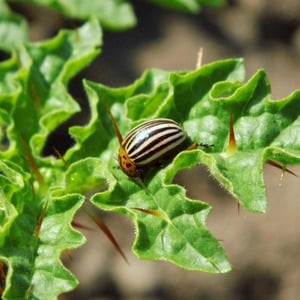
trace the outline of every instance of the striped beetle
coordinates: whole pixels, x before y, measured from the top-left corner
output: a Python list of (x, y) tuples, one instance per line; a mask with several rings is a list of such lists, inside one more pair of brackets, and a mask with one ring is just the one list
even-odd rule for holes
[(142, 179), (144, 174), (149, 168), (162, 163), (166, 160), (174, 158), (178, 153), (184, 150), (196, 149), (198, 145), (197, 143), (191, 143), (186, 133), (179, 124), (172, 120), (171, 119), (161, 118), (146, 121), (135, 127), (123, 138), (111, 113), (110, 112), (116, 134), (117, 134), (120, 145), (118, 159), (120, 167), (124, 173), (131, 177)]

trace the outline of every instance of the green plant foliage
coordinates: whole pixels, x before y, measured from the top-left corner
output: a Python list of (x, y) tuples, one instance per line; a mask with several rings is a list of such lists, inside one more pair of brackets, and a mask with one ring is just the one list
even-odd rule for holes
[[(134, 27), (137, 23), (136, 16), (134, 12), (133, 6), (130, 1), (122, 0), (72, 0), (65, 1), (63, 0), (7, 0), (8, 3), (22, 2), (31, 5), (37, 5), (58, 11), (65, 17), (81, 20), (87, 20), (95, 16), (100, 22), (102, 27), (111, 30), (126, 30)], [(25, 19), (11, 11), (4, 1), (0, 1), (0, 36), (1, 40), (0, 49), (7, 51), (14, 49), (28, 39), (28, 31)], [(203, 5), (210, 6), (219, 6), (224, 4), (224, 0), (150, 0), (150, 2), (172, 9), (187, 12), (194, 13), (198, 12)]]
[(169, 8), (181, 11), (195, 13), (199, 12), (202, 6), (206, 5), (209, 6), (220, 6), (224, 4), (226, 0), (149, 0), (152, 2), (159, 5)]
[[(83, 236), (70, 227), (76, 212), (84, 202), (84, 196), (69, 189), (65, 179), (65, 171), (62, 166), (62, 162), (53, 158), (42, 158), (40, 154), (50, 132), (80, 108), (67, 92), (67, 85), (71, 77), (89, 63), (99, 52), (99, 46), (101, 42), (101, 35), (97, 21), (93, 20), (76, 31), (62, 31), (53, 39), (42, 43), (30, 44), (21, 48), (8, 60), (0, 64), (1, 81), (0, 86), (0, 138), (1, 142), (0, 153), (0, 174), (1, 236), (0, 259), (9, 267), (3, 299), (23, 299), (27, 298), (46, 299), (55, 299), (60, 294), (74, 288), (77, 284), (77, 280), (69, 271), (65, 269), (60, 261), (62, 251), (80, 246), (85, 240)], [(26, 152), (28, 146), (38, 167), (43, 179), (35, 180), (38, 175), (37, 171), (33, 172), (32, 168), (29, 163), (30, 158)], [(46, 216), (42, 223), (42, 227), (38, 236), (34, 234), (44, 207), (46, 207)]]
[(11, 11), (4, 1), (0, 1), (0, 36), (1, 38), (0, 49), (8, 51), (17, 47), (21, 44), (28, 39), (28, 30), (27, 25), (25, 19), (21, 16), (16, 14)]
[(133, 10), (131, 5), (127, 1), (123, 0), (83, 0), (85, 1), (78, 0), (71, 0), (67, 1), (59, 0), (15, 0), (11, 2), (22, 2), (34, 4), (39, 5), (59, 11), (64, 16), (83, 20), (87, 20), (93, 16), (97, 18), (101, 23), (103, 27), (113, 30), (121, 30), (128, 29), (136, 25), (136, 18)]
[[(17, 49), (12, 57), (0, 64), (0, 243), (0, 259), (8, 268), (3, 299), (56, 299), (58, 295), (75, 287), (78, 281), (61, 263), (60, 258), (64, 250), (80, 246), (84, 241), (84, 237), (72, 228), (71, 223), (77, 210), (83, 205), (85, 198), (104, 211), (113, 211), (128, 216), (136, 226), (136, 238), (132, 250), (142, 259), (166, 260), (186, 269), (216, 273), (228, 272), (231, 267), (225, 252), (218, 241), (205, 226), (211, 207), (202, 200), (187, 199), (185, 189), (173, 183), (174, 176), (180, 171), (203, 163), (222, 185), (233, 194), (242, 206), (252, 212), (266, 212), (267, 201), (263, 175), (263, 164), (270, 159), (283, 165), (300, 164), (299, 116), (300, 112), (300, 90), (285, 98), (275, 101), (270, 99), (270, 87), (265, 73), (261, 69), (244, 84), (244, 65), (241, 59), (230, 59), (211, 63), (193, 71), (170, 72), (154, 69), (148, 70), (131, 85), (121, 88), (110, 88), (101, 84), (89, 81), (84, 82), (91, 113), (89, 122), (84, 126), (73, 126), (69, 130), (75, 144), (63, 155), (68, 167), (60, 159), (40, 156), (49, 134), (80, 108), (66, 90), (70, 79), (90, 62), (98, 54), (101, 43), (101, 34), (97, 20), (93, 19), (75, 31), (62, 31), (50, 41), (25, 45)], [(165, 117), (179, 121), (193, 141), (212, 145), (211, 147), (182, 152), (170, 163), (147, 174), (143, 184), (125, 175), (117, 166), (118, 142), (107, 107), (109, 107), (123, 135), (136, 125), (147, 119)], [(229, 147), (230, 115), (232, 117), (237, 147)], [(46, 214), (43, 220), (39, 221), (42, 211)]]
[[(1, 218), (1, 242), (0, 259), (4, 261), (8, 267), (8, 271), (6, 283), (6, 291), (4, 292), (3, 299), (24, 299), (28, 298), (45, 299), (54, 299), (63, 292), (73, 289), (77, 284), (77, 280), (62, 264), (59, 259), (62, 253), (66, 249), (71, 249), (80, 246), (85, 240), (82, 235), (71, 228), (70, 223), (73, 218), (75, 213), (83, 203), (84, 197), (78, 194), (71, 194), (59, 197), (54, 197), (47, 193), (43, 196), (38, 197), (37, 195), (33, 194), (32, 185), (29, 174), (23, 173), (18, 166), (8, 162), (1, 161), (0, 167), (1, 195), (1, 207), (6, 215), (5, 218)], [(42, 229), (38, 237), (33, 234), (38, 221), (38, 215), (41, 211), (42, 205), (46, 200), (49, 204), (47, 211), (47, 216), (44, 220)]]

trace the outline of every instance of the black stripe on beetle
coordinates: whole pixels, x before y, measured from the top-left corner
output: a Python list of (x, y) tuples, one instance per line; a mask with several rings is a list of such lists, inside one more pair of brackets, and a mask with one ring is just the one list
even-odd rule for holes
[(191, 144), (185, 132), (179, 124), (170, 119), (165, 119), (164, 118), (147, 121), (133, 128), (121, 142), (119, 153), (119, 164), (124, 173), (132, 177), (141, 178), (143, 173), (145, 173), (149, 168), (162, 163), (166, 160), (174, 158), (178, 153), (188, 148), (192, 149), (197, 147), (197, 144)]
[(171, 120), (165, 119), (156, 119), (155, 122), (151, 121), (143, 123), (143, 126), (139, 126), (138, 131), (135, 131), (133, 136), (130, 131), (130, 134), (124, 140), (122, 144), (123, 147), (134, 162), (139, 165), (146, 165), (157, 159), (175, 148), (184, 142), (187, 138), (185, 133), (178, 124)]

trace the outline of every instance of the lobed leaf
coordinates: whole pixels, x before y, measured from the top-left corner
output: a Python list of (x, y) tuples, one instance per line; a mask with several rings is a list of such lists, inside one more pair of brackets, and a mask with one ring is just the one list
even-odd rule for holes
[(95, 16), (100, 22), (103, 27), (113, 30), (121, 30), (128, 29), (132, 27), (136, 24), (136, 19), (131, 5), (127, 1), (121, 0), (87, 0), (83, 1), (79, 0), (70, 0), (66, 1), (60, 0), (16, 0), (20, 2), (31, 3), (43, 6), (54, 9), (58, 11), (67, 17), (75, 18), (83, 20), (87, 20)]
[[(32, 150), (37, 159), (43, 148), (49, 133), (80, 109), (78, 105), (69, 94), (66, 86), (71, 78), (91, 61), (99, 52), (98, 48), (101, 41), (101, 35), (98, 24), (96, 20), (94, 20), (75, 31), (62, 31), (53, 39), (42, 43), (30, 44), (20, 49), (18, 54), (2, 64), (3, 68), (0, 68), (0, 75), (2, 70), (4, 82), (0, 88), (3, 92), (0, 98), (1, 108), (5, 109), (11, 117), (7, 117), (5, 126), (3, 125), (7, 130), (8, 137), (12, 134), (12, 140), (19, 145), (13, 149), (12, 147), (5, 153), (5, 157), (15, 160), (19, 162), (23, 165), (26, 165), (26, 158), (20, 162), (20, 154), (16, 149), (21, 149), (19, 137), (21, 136), (26, 143), (32, 143)], [(13, 123), (8, 119), (13, 118)]]
[[(101, 41), (101, 35), (98, 23), (95, 19), (75, 31), (66, 30), (61, 32), (53, 39), (42, 43), (28, 44), (18, 49), (10, 59), (0, 64), (0, 75), (2, 79), (0, 86), (0, 201), (1, 208), (0, 223), (0, 259), (7, 268), (3, 299), (56, 299), (58, 295), (75, 288), (78, 283), (76, 278), (62, 264), (60, 257), (65, 250), (79, 247), (86, 239), (70, 226), (76, 212), (84, 202), (85, 196), (68, 190), (65, 181), (65, 166), (55, 158), (41, 158), (41, 152), (49, 133), (80, 108), (69, 94), (66, 86), (71, 78), (91, 61), (99, 52), (98, 48)], [(35, 179), (36, 175), (42, 176), (42, 182)]]
[[(113, 210), (128, 215), (137, 226), (137, 236), (133, 249), (140, 258), (169, 260), (184, 268), (213, 272), (227, 272), (230, 267), (223, 250), (217, 241), (204, 226), (210, 207), (205, 203), (187, 199), (182, 188), (171, 183), (177, 171), (200, 164), (205, 164), (222, 185), (248, 210), (258, 212), (265, 212), (267, 205), (265, 186), (263, 179), (263, 164), (269, 160), (274, 160), (283, 165), (299, 163), (300, 154), (298, 136), (299, 111), (293, 108), (300, 100), (298, 91), (287, 98), (275, 101), (270, 99), (270, 90), (267, 78), (263, 71), (259, 71), (244, 85), (244, 68), (242, 60), (232, 59), (213, 63), (192, 72), (164, 72), (160, 70), (150, 70), (145, 72), (142, 77), (130, 86), (121, 88), (110, 88), (87, 81), (85, 85), (91, 103), (92, 115), (90, 122), (86, 127), (71, 127), (70, 132), (77, 142), (77, 146), (69, 150), (65, 157), (70, 161), (80, 159), (80, 149), (84, 148), (90, 156), (99, 156), (108, 163), (117, 182), (104, 194), (96, 194), (91, 200), (104, 210)], [(104, 103), (108, 103), (122, 133), (126, 134), (132, 127), (146, 119), (158, 117), (168, 117), (180, 122), (193, 141), (214, 145), (204, 151), (200, 149), (180, 153), (170, 165), (146, 179), (145, 186), (141, 186), (117, 169), (116, 159), (118, 144)], [(229, 146), (230, 115), (233, 115), (235, 135), (237, 146), (233, 151)], [(284, 134), (284, 144), (279, 136), (287, 130), (289, 135)]]
[[(69, 150), (65, 157), (69, 161), (79, 160), (81, 154), (79, 149), (84, 148), (90, 156), (98, 155), (111, 166), (111, 171), (117, 180), (117, 184), (112, 185), (104, 194), (99, 193), (92, 197), (92, 201), (105, 210), (113, 210), (128, 215), (135, 222), (137, 229), (137, 235), (133, 250), (142, 258), (168, 260), (184, 268), (212, 272), (227, 272), (230, 268), (225, 254), (215, 237), (212, 236), (205, 226), (205, 222), (210, 208), (207, 204), (187, 199), (184, 190), (180, 187), (171, 183), (172, 179), (178, 171), (189, 166), (183, 163), (179, 168), (175, 166), (176, 170), (173, 175), (169, 175), (167, 181), (164, 169), (156, 174), (142, 187), (117, 169), (114, 158), (118, 147), (112, 125), (104, 106), (104, 102), (109, 102), (113, 114), (116, 118), (122, 132), (133, 126), (143, 118), (168, 117), (181, 121), (188, 117), (189, 101), (185, 101), (185, 109), (176, 108), (178, 93), (188, 90), (192, 92), (194, 96), (186, 95), (190, 101), (197, 101), (194, 89), (198, 87), (197, 81), (201, 82), (200, 88), (203, 97), (208, 93), (213, 83), (222, 80), (235, 80), (243, 75), (242, 65), (240, 60), (230, 60), (205, 67), (202, 71), (169, 74), (159, 70), (149, 70), (131, 86), (117, 89), (110, 89), (104, 86), (90, 82), (86, 82), (86, 87), (91, 103), (92, 116), (89, 124), (85, 127), (73, 127), (69, 130), (80, 146)], [(153, 210), (157, 212), (153, 216), (135, 208), (145, 210)], [(128, 119), (124, 112), (126, 108), (133, 120)], [(174, 83), (180, 76), (184, 77), (178, 85)], [(207, 86), (201, 78), (201, 73), (204, 79), (208, 75)], [(186, 79), (189, 74), (194, 80)]]
[[(88, 20), (94, 17), (101, 23), (102, 27), (112, 30), (124, 30), (129, 29), (135, 26), (137, 22), (133, 8), (129, 1), (123, 0), (87, 0), (83, 1), (77, 0), (70, 0), (66, 1), (60, 0), (8, 0), (8, 2), (22, 2), (26, 4), (30, 4), (37, 5), (56, 10), (66, 17), (82, 20)], [(5, 2), (1, 0), (0, 5), (0, 35), (1, 41), (0, 48), (8, 52), (20, 47), (24, 42), (28, 42), (28, 26), (24, 17), (13, 12)], [(203, 5), (210, 6), (219, 6), (224, 4), (224, 0), (152, 0), (153, 3), (176, 10), (193, 13), (197, 13)]]

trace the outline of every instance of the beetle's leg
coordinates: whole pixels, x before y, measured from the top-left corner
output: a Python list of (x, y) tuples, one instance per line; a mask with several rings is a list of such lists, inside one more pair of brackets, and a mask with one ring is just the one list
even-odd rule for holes
[(187, 146), (186, 150), (192, 150), (197, 148), (199, 144), (198, 143), (195, 143), (191, 144), (188, 148)]
[(200, 146), (198, 147), (210, 148), (214, 146), (213, 144), (201, 143), (200, 143), (196, 145)]
[(186, 150), (191, 150), (195, 149), (199, 147), (203, 147), (208, 148), (215, 146), (213, 144), (199, 143), (195, 143), (191, 144), (188, 148), (187, 146)]

